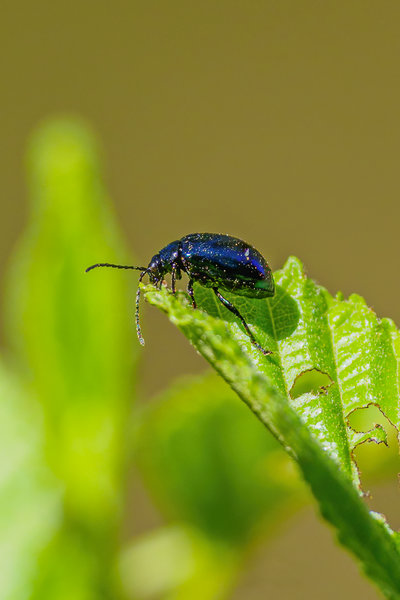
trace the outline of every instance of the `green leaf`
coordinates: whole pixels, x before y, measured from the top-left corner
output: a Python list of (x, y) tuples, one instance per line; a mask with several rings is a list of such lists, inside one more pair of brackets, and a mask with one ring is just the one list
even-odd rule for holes
[[(352, 450), (365, 438), (355, 435), (348, 423), (349, 413), (372, 402), (378, 405), (391, 422), (398, 426), (398, 375), (399, 335), (391, 321), (379, 319), (357, 295), (345, 300), (331, 297), (327, 291), (306, 277), (298, 260), (292, 257), (275, 277), (277, 292), (274, 298), (263, 301), (239, 298), (227, 293), (252, 328), (259, 343), (274, 352), (267, 358), (253, 347), (243, 328), (231, 314), (215, 301), (214, 295), (207, 289), (197, 286), (195, 292), (200, 310), (192, 311), (185, 294), (181, 293), (174, 297), (166, 290), (157, 290), (150, 286), (146, 288), (146, 299), (163, 309), (198, 350), (225, 379), (296, 460), (319, 503), (321, 512), (337, 529), (340, 540), (357, 556), (366, 572), (381, 588), (388, 597), (400, 598), (400, 564), (397, 537), (380, 516), (369, 512), (360, 497), (357, 470), (352, 459)], [(295, 393), (298, 379), (313, 370), (323, 373), (330, 384), (315, 392), (312, 387), (300, 396)], [(375, 428), (368, 437), (383, 441), (385, 436)]]
[(238, 554), (231, 548), (221, 546), (203, 536), (200, 531), (180, 524), (155, 530), (137, 539), (123, 551), (119, 564), (119, 572), (128, 597), (142, 600), (146, 599), (163, 598), (170, 600), (212, 600), (225, 598), (231, 592), (241, 565), (238, 561)]
[(31, 597), (37, 575), (37, 560), (57, 530), (62, 517), (62, 487), (44, 463), (44, 439), (43, 416), (40, 407), (26, 392), (15, 377), (0, 362), (0, 562), (2, 569), (0, 580), (0, 597), (4, 600), (12, 600)]
[(128, 446), (130, 408), (132, 401), (132, 369), (137, 353), (130, 316), (132, 299), (127, 278), (109, 271), (85, 273), (86, 266), (101, 261), (121, 260), (125, 254), (113, 213), (101, 180), (97, 144), (87, 127), (81, 122), (71, 119), (48, 121), (33, 137), (27, 154), (31, 204), (28, 225), (10, 269), (7, 323), (9, 340), (25, 382), (40, 403), (44, 414), (46, 462), (63, 486), (63, 521), (37, 568), (37, 598), (72, 598), (85, 600), (101, 597), (116, 597), (115, 590), (111, 593), (110, 559), (114, 548), (123, 497), (123, 477)]
[(273, 437), (265, 434), (265, 429), (253, 418), (226, 383), (214, 374), (181, 381), (159, 397), (150, 410), (145, 413), (138, 434), (136, 456), (146, 481), (169, 517), (201, 530), (202, 535), (226, 546), (237, 546), (244, 550), (245, 545), (264, 534), (266, 526), (277, 523), (300, 499), (293, 492), (299, 488), (299, 481), (286, 456)]
[[(222, 379), (213, 373), (202, 377), (188, 378), (177, 383), (166, 393), (162, 394), (143, 414), (137, 437), (136, 458), (146, 483), (168, 519), (175, 524), (174, 529), (152, 531), (144, 538), (136, 540), (125, 554), (121, 575), (126, 588), (137, 598), (152, 598), (156, 590), (165, 595), (168, 591), (173, 598), (224, 598), (235, 585), (238, 570), (250, 557), (256, 543), (271, 535), (288, 515), (304, 501), (304, 488), (290, 460), (276, 441), (251, 414)], [(152, 554), (151, 569), (146, 568), (148, 554)]]

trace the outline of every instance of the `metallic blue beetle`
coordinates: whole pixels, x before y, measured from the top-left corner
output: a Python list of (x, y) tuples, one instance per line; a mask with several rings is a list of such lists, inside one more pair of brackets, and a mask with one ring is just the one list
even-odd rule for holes
[[(241, 321), (254, 346), (260, 350), (266, 355), (271, 353), (258, 344), (245, 320), (233, 304), (221, 294), (220, 289), (228, 291), (238, 295), (254, 298), (264, 298), (273, 296), (275, 292), (272, 272), (263, 256), (253, 247), (240, 239), (223, 234), (195, 233), (186, 236), (167, 245), (154, 256), (147, 267), (126, 266), (107, 263), (101, 263), (90, 266), (86, 271), (99, 267), (107, 267), (140, 270), (139, 284), (147, 273), (152, 284), (161, 286), (165, 274), (171, 273), (171, 283), (172, 293), (176, 292), (176, 279), (181, 279), (181, 273), (185, 272), (189, 278), (187, 289), (192, 301), (193, 308), (197, 308), (192, 283), (197, 282), (203, 286), (212, 288), (219, 301)], [(140, 285), (136, 295), (136, 327), (139, 340), (143, 346), (144, 342), (140, 329), (139, 314)]]

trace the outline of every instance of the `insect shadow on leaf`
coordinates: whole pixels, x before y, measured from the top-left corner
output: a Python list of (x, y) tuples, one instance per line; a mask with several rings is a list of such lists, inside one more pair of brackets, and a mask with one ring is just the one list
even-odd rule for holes
[[(299, 309), (296, 303), (287, 292), (277, 285), (275, 289), (275, 297), (267, 299), (256, 299), (244, 298), (229, 292), (225, 292), (226, 297), (236, 306), (246, 321), (251, 325), (258, 327), (261, 334), (278, 341), (290, 336), (296, 330), (300, 317)], [(228, 310), (215, 300), (212, 291), (199, 285), (195, 285), (195, 290), (198, 307), (205, 311), (215, 318), (222, 318), (228, 322), (238, 322), (238, 319)]]

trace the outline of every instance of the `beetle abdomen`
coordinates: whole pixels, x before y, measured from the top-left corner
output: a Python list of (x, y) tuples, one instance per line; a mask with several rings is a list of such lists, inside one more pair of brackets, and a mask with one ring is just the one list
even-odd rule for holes
[(274, 295), (274, 285), (271, 270), (262, 255), (253, 247), (242, 240), (227, 235), (217, 234), (202, 233), (186, 235), (181, 241), (181, 259), (185, 269), (193, 279), (208, 287), (218, 287), (244, 296), (260, 298)]

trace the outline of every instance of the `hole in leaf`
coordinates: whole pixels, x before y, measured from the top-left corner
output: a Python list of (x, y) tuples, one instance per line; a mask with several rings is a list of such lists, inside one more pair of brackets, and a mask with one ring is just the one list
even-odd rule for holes
[(386, 516), (392, 527), (396, 529), (400, 528), (400, 516), (398, 508), (399, 496), (399, 490), (398, 475), (400, 471), (400, 461), (397, 430), (374, 404), (366, 408), (358, 408), (348, 416), (348, 422), (352, 429), (359, 431), (371, 431), (376, 423), (383, 426), (387, 434), (388, 442), (388, 447), (384, 444), (364, 443), (357, 446), (353, 451), (353, 455), (360, 473), (363, 490), (368, 492), (366, 499), (367, 503), (371, 509), (382, 513)]
[(391, 426), (388, 420), (376, 405), (372, 404), (366, 407), (361, 407), (356, 409), (348, 415), (348, 421), (350, 426), (357, 431), (368, 431), (375, 424), (380, 424), (387, 429)]
[(324, 392), (333, 382), (327, 373), (322, 372), (314, 368), (307, 371), (302, 372), (296, 379), (291, 389), (290, 394), (292, 399), (295, 399), (306, 393), (311, 393), (316, 394)]

